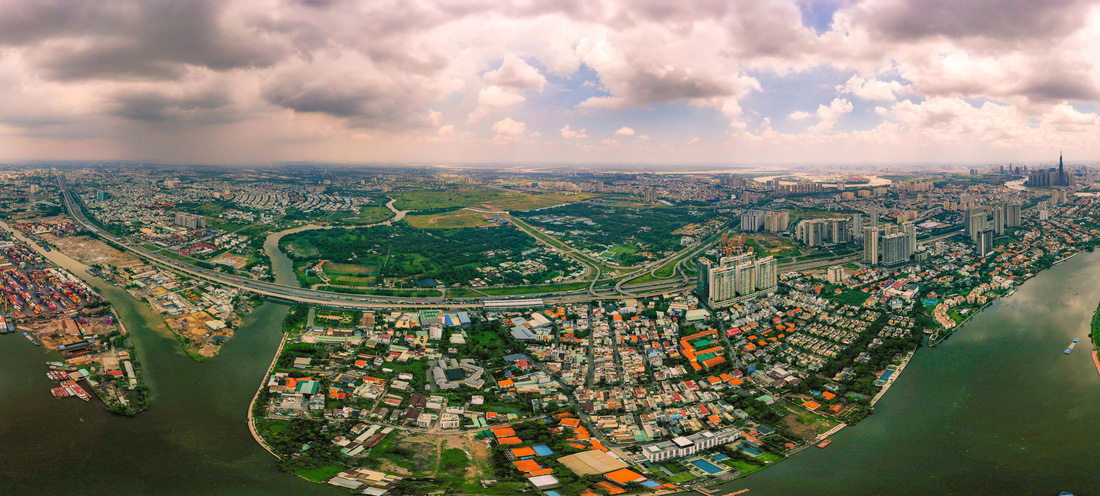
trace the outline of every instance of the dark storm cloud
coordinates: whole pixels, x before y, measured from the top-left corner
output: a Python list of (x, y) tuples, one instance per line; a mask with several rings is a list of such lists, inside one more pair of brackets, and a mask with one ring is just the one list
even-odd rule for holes
[(229, 120), (224, 118), (214, 118), (209, 111), (225, 108), (231, 100), (223, 93), (214, 89), (178, 96), (155, 91), (135, 92), (117, 95), (114, 101), (113, 115), (135, 120), (155, 122), (183, 119), (200, 119), (206, 122), (213, 120)]
[(0, 44), (27, 48), (27, 59), (51, 79), (67, 81), (90, 79), (115, 79), (138, 78), (162, 79), (178, 77), (190, 66), (222, 70), (270, 65), (281, 59), (286, 53), (283, 47), (251, 32), (247, 26), (225, 24), (221, 15), (222, 2), (157, 0), (92, 2), (76, 0), (69, 1), (26, 2), (10, 1), (0, 5)]
[(856, 8), (855, 20), (867, 23), (869, 28), (888, 39), (896, 41), (912, 40), (936, 36), (955, 38), (979, 37), (1011, 42), (1022, 40), (1043, 39), (1070, 34), (1085, 24), (1087, 8), (1097, 2), (1090, 0), (984, 0), (964, 2), (957, 0), (891, 0), (882, 2), (870, 2)]
[(348, 119), (348, 124), (355, 127), (374, 128), (397, 127), (416, 127), (426, 125), (427, 120), (424, 115), (423, 96), (418, 94), (416, 87), (360, 78), (346, 74), (340, 75), (309, 77), (303, 73), (287, 71), (274, 77), (262, 89), (262, 97), (271, 104), (298, 112), (326, 114), (335, 117)]

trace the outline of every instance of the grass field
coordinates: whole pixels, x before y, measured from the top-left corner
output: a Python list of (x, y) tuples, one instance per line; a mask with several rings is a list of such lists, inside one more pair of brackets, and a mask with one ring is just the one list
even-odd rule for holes
[(534, 194), (528, 194), (513, 198), (482, 202), (479, 205), (489, 209), (509, 211), (526, 211), (558, 205), (581, 201), (595, 196), (590, 193), (581, 193), (576, 195)]
[(437, 297), (442, 296), (441, 292), (437, 290), (395, 290), (383, 289), (361, 288), (345, 288), (330, 286), (319, 286), (317, 290), (349, 294), (358, 294), (401, 297)]
[(726, 462), (729, 466), (738, 471), (743, 475), (747, 475), (755, 472), (765, 468), (761, 465), (754, 464), (744, 461), (736, 460), (738, 461), (730, 461)]
[(311, 469), (302, 470), (295, 473), (297, 475), (312, 481), (322, 483), (335, 476), (339, 473), (347, 469), (345, 465), (333, 464)]
[(354, 276), (377, 275), (379, 268), (377, 264), (366, 264), (362, 265), (354, 264), (346, 264), (330, 262), (326, 262), (322, 267), (325, 273), (329, 275), (350, 275)]
[(829, 298), (840, 303), (856, 306), (862, 305), (870, 296), (870, 294), (855, 290), (851, 290), (840, 294), (831, 296)]
[(519, 198), (523, 196), (519, 193), (505, 192), (494, 190), (468, 189), (453, 189), (449, 190), (404, 191), (391, 193), (392, 197), (396, 200), (394, 207), (403, 210), (425, 210), (441, 208), (466, 207), (484, 202)]
[(357, 215), (352, 215), (348, 212), (341, 212), (334, 216), (333, 221), (342, 224), (356, 225), (361, 224), (372, 224), (386, 220), (396, 215), (386, 207), (384, 201), (380, 202), (375, 202), (362, 207)]
[(555, 284), (536, 286), (510, 287), (504, 288), (483, 288), (479, 290), (489, 295), (505, 295), (526, 294), (565, 291), (570, 291), (584, 289), (589, 286), (589, 282), (580, 282), (578, 283)]
[(374, 276), (358, 276), (336, 275), (331, 275), (329, 278), (330, 283), (334, 285), (359, 286), (367, 286), (376, 284), (378, 282), (378, 278)]
[(413, 215), (407, 216), (404, 220), (414, 227), (425, 229), (436, 228), (454, 228), (477, 227), (485, 227), (491, 225), (485, 220), (492, 215), (464, 210), (456, 212), (449, 212), (440, 214), (424, 215)]

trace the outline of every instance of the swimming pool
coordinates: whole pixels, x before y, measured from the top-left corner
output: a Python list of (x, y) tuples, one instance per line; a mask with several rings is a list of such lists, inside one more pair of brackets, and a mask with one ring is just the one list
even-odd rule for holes
[(703, 471), (711, 475), (721, 473), (723, 470), (715, 465), (703, 459), (699, 459), (689, 462), (693, 465)]

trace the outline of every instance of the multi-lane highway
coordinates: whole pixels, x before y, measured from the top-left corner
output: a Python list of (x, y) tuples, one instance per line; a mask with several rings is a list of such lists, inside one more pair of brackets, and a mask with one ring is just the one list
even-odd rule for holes
[[(150, 262), (177, 272), (223, 285), (279, 299), (310, 304), (360, 309), (415, 307), (424, 308), (466, 308), (482, 306), (482, 301), (508, 298), (446, 298), (442, 297), (422, 298), (406, 298), (386, 296), (341, 294), (256, 280), (202, 268), (143, 248), (122, 237), (116, 236), (101, 229), (85, 216), (81, 207), (72, 196), (64, 176), (58, 176), (58, 182), (69, 214), (86, 229), (103, 239), (111, 241), (126, 250)], [(625, 296), (637, 297), (654, 296), (692, 288), (696, 279), (685, 276), (638, 284), (623, 284), (627, 280), (641, 274), (637, 272), (623, 278), (614, 285), (614, 289), (598, 290), (594, 281), (586, 290), (518, 295), (514, 298), (541, 298), (548, 303), (568, 303), (621, 298)], [(783, 265), (779, 267), (780, 271), (801, 270), (857, 260), (860, 255), (853, 255), (848, 257), (825, 259)], [(929, 243), (955, 235), (950, 233), (924, 240), (919, 244)], [(597, 266), (596, 280), (600, 274)]]
[[(86, 229), (103, 239), (111, 241), (126, 250), (150, 262), (193, 277), (271, 297), (303, 303), (352, 308), (384, 308), (407, 307), (434, 308), (468, 308), (472, 306), (481, 306), (481, 302), (491, 298), (405, 298), (384, 296), (340, 294), (255, 280), (203, 268), (153, 252), (135, 244), (129, 240), (104, 231), (88, 219), (79, 205), (73, 197), (63, 176), (59, 176), (58, 181), (69, 214)], [(614, 292), (584, 291), (578, 294), (571, 292), (559, 292), (540, 294), (524, 294), (521, 298), (540, 298), (551, 303), (564, 303), (590, 301), (594, 299), (613, 299), (622, 296)], [(679, 289), (666, 282), (643, 285), (633, 292), (639, 296), (644, 294), (657, 295)]]

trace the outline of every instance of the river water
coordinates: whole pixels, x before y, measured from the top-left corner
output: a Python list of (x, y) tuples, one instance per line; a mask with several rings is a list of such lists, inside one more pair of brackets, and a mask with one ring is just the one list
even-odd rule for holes
[(246, 419), (249, 403), (279, 345), (286, 306), (266, 302), (253, 313), (217, 357), (198, 363), (185, 356), (162, 319), (123, 290), (86, 275), (81, 264), (53, 250), (45, 255), (89, 282), (113, 303), (120, 318), (130, 331), (151, 392), (151, 409), (133, 418), (115, 416), (93, 403), (51, 397), (44, 361), (58, 359), (58, 354), (33, 346), (19, 335), (0, 336), (0, 495), (34, 494), (125, 495), (137, 494), (270, 495), (343, 494), (327, 486), (318, 485), (278, 471), (273, 457), (256, 444), (247, 427)]
[[(1100, 298), (1100, 252), (1078, 256), (1025, 283), (1017, 293), (978, 315), (937, 348), (920, 350), (868, 420), (837, 433), (828, 449), (808, 449), (775, 466), (724, 486), (725, 491), (751, 489), (750, 495), (1055, 495), (1064, 490), (1083, 496), (1100, 493), (1100, 431), (1095, 424), (1100, 408), (1100, 377), (1092, 363), (1087, 336), (1090, 316)], [(277, 347), (286, 306), (267, 303), (254, 312), (217, 357), (198, 364), (184, 355), (158, 316), (123, 291), (87, 276), (79, 265), (54, 251), (49, 258), (87, 279), (112, 302), (133, 337), (152, 392), (151, 409), (133, 418), (117, 417), (90, 403), (52, 398), (43, 362), (57, 357), (15, 335), (0, 336), (0, 494), (246, 494), (342, 494), (277, 471), (272, 457), (254, 442), (244, 421), (248, 405)], [(284, 255), (271, 253), (279, 278), (293, 278)], [(1083, 343), (1070, 357), (1061, 352), (1075, 336)]]
[[(811, 448), (751, 476), (723, 485), (724, 493), (750, 488), (749, 496), (826, 495), (1054, 495), (1064, 490), (1083, 496), (1100, 494), (1100, 375), (1093, 363), (1088, 335), (1091, 317), (1100, 299), (1100, 256), (1099, 252), (1078, 256), (1026, 282), (1013, 296), (1001, 301), (975, 317), (935, 349), (921, 349), (867, 419), (836, 434), (828, 449)], [(1062, 353), (1074, 337), (1083, 341), (1069, 357)]]

